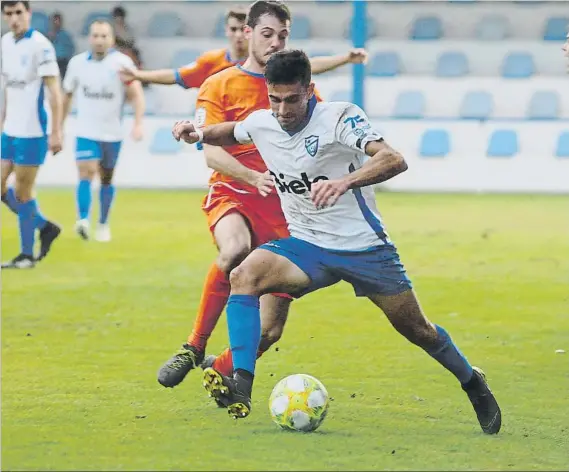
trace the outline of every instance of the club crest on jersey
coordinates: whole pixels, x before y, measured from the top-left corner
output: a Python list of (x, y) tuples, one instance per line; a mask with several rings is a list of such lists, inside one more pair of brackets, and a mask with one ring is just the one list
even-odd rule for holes
[(319, 137), (317, 136), (312, 135), (306, 138), (305, 139), (305, 147), (310, 156), (315, 157), (316, 154), (318, 150), (319, 144)]

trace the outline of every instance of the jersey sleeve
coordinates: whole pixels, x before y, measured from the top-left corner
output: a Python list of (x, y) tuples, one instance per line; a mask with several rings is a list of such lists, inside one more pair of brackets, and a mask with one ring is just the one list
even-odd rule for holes
[(257, 131), (262, 124), (267, 122), (267, 117), (265, 116), (268, 111), (266, 110), (258, 110), (250, 114), (246, 119), (237, 123), (234, 130), (234, 136), (237, 142), (241, 144), (251, 144), (255, 141), (254, 136), (258, 135)]
[(208, 77), (212, 65), (203, 57), (199, 57), (196, 61), (178, 69), (175, 72), (176, 83), (181, 86), (187, 89), (190, 88), (199, 88)]
[(46, 39), (38, 42), (36, 52), (36, 57), (38, 68), (38, 75), (41, 77), (60, 76), (59, 68), (57, 63), (55, 51), (53, 45)]
[(70, 60), (63, 82), (63, 88), (65, 92), (69, 94), (74, 93), (78, 85), (78, 67), (77, 56)]
[(336, 128), (336, 140), (339, 142), (352, 149), (365, 153), (366, 145), (370, 142), (383, 140), (383, 136), (372, 127), (366, 114), (361, 108), (351, 103), (341, 115)]
[(201, 127), (226, 122), (226, 119), (223, 100), (222, 85), (219, 80), (207, 80), (200, 88), (198, 94), (196, 106), (195, 120), (198, 127)]

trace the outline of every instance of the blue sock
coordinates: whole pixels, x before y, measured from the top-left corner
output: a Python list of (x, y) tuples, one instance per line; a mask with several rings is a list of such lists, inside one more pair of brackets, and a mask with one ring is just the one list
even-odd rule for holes
[(37, 199), (34, 199), (30, 202), (32, 202), (34, 206), (34, 211), (35, 217), (34, 219), (35, 223), (35, 227), (41, 230), (46, 226), (47, 222), (45, 218), (41, 213), (38, 206)]
[(107, 222), (110, 210), (114, 197), (115, 193), (115, 189), (114, 185), (111, 184), (107, 185), (101, 185), (100, 190), (100, 217), (99, 224), (106, 224)]
[(258, 347), (261, 336), (261, 327), (259, 297), (250, 295), (231, 295), (227, 303), (226, 310), (230, 344), (233, 360), (233, 370), (241, 369), (254, 374)]
[(16, 214), (18, 214), (18, 206), (19, 204), (16, 198), (14, 189), (11, 186), (3, 196), (2, 194), (2, 202), (4, 202), (10, 210)]
[(448, 370), (455, 375), (462, 384), (466, 383), (471, 379), (473, 372), (472, 366), (470, 364), (454, 343), (447, 332), (442, 327), (435, 325), (438, 335), (438, 341), (437, 346), (426, 352), (430, 355)]
[(19, 203), (19, 213), (18, 211), (21, 248), (21, 252), (26, 255), (33, 257), (33, 251), (35, 239), (35, 231), (36, 227), (35, 222), (35, 205), (33, 200), (23, 203)]
[(76, 194), (76, 199), (78, 215), (79, 219), (88, 219), (91, 205), (92, 198), (91, 191), (91, 180), (80, 180), (77, 187)]

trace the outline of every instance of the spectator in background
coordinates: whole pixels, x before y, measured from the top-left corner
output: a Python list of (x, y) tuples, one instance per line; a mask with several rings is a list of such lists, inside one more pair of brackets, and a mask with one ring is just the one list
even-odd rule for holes
[(112, 14), (114, 20), (113, 24), (115, 33), (115, 45), (117, 49), (131, 58), (135, 64), (137, 68), (140, 68), (142, 64), (141, 62), (140, 53), (136, 45), (134, 36), (126, 21), (127, 12), (122, 6), (118, 6), (113, 9)]
[(56, 12), (51, 15), (50, 22), (50, 29), (48, 33), (48, 37), (54, 45), (56, 56), (61, 78), (64, 78), (69, 61), (75, 53), (75, 46), (70, 33), (63, 29), (63, 21), (61, 13)]

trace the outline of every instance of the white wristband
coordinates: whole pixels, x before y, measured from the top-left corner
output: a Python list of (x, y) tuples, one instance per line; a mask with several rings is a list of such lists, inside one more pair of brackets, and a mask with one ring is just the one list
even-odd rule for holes
[(201, 128), (195, 127), (195, 131), (198, 136), (199, 139), (198, 140), (199, 143), (203, 143), (204, 135), (203, 131)]

